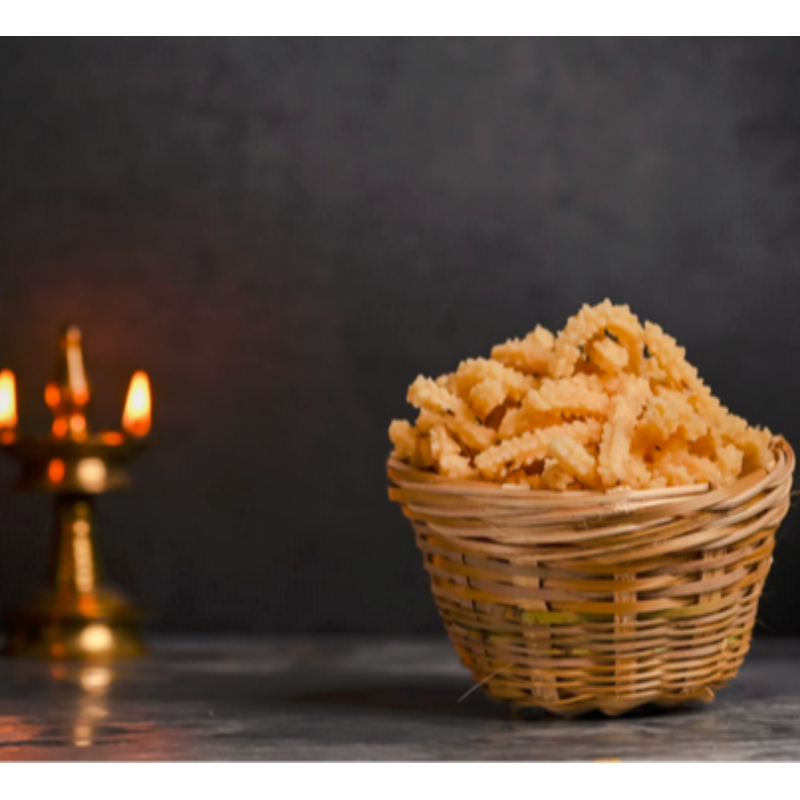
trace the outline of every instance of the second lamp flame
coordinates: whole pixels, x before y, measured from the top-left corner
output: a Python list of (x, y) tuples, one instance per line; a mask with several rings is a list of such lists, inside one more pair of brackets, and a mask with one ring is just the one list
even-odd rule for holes
[(14, 428), (17, 424), (16, 395), (15, 377), (13, 372), (9, 370), (3, 370), (0, 374), (0, 429), (7, 429)]
[(132, 376), (128, 392), (122, 419), (123, 428), (130, 434), (137, 437), (144, 437), (149, 433), (151, 426), (151, 395), (149, 379), (145, 371), (138, 371)]

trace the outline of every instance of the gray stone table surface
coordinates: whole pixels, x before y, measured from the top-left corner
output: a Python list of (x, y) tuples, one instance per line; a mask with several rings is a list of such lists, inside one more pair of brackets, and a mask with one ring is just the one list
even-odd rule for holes
[(155, 638), (150, 659), (115, 666), (63, 664), (0, 658), (0, 760), (363, 760), (746, 760), (800, 760), (800, 641), (756, 641), (740, 674), (710, 705), (698, 704), (671, 711), (647, 710), (622, 718), (587, 717), (565, 721), (539, 713), (517, 719), (477, 691), (460, 701), (472, 682), (445, 638), (411, 640), (323, 637), (312, 638)]

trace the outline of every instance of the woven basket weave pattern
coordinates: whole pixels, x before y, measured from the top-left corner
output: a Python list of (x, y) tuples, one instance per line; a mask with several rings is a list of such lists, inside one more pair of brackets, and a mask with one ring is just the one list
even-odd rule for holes
[(767, 473), (760, 471), (724, 488), (694, 487), (622, 493), (520, 491), (472, 481), (457, 481), (415, 470), (395, 459), (389, 460), (390, 494), (412, 521), (439, 611), (461, 659), (490, 697), (520, 707), (540, 707), (565, 716), (596, 710), (615, 716), (643, 703), (675, 704), (694, 699), (712, 700), (715, 691), (735, 676), (749, 647), (760, 595), (771, 564), (776, 530), (788, 509), (795, 456), (787, 442), (775, 440), (776, 465)]

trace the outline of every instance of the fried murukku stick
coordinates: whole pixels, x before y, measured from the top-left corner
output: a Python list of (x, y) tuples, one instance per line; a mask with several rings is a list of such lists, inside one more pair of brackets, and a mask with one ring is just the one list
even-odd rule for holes
[(651, 357), (655, 359), (675, 386), (698, 392), (703, 384), (699, 377), (697, 369), (686, 360), (686, 349), (679, 346), (674, 338), (665, 333), (661, 327), (651, 322), (646, 322), (644, 326), (644, 344)]
[(723, 474), (718, 465), (708, 458), (694, 455), (687, 452), (669, 452), (656, 459), (654, 466), (658, 473), (666, 479), (667, 485), (681, 485), (707, 482), (713, 486), (719, 485), (723, 479)]
[(511, 368), (496, 360), (479, 358), (480, 359), (467, 359), (461, 362), (452, 379), (451, 384), (454, 391), (463, 398), (467, 398), (475, 386), (487, 380), (491, 379), (500, 385), (505, 395), (500, 402), (507, 400), (518, 401), (535, 385), (535, 380), (530, 376)]
[(432, 455), (439, 468), (441, 474), (459, 478), (468, 478), (476, 476), (477, 472), (471, 466), (468, 458), (463, 455), (459, 444), (452, 436), (444, 425), (435, 425), (430, 432), (430, 446)]
[(568, 471), (564, 469), (557, 459), (551, 459), (549, 458), (544, 460), (544, 468), (540, 476), (537, 476), (543, 488), (556, 491), (565, 491), (576, 484), (575, 476)]
[(472, 386), (467, 397), (468, 403), (473, 410), (480, 419), (485, 420), (491, 413), (496, 408), (504, 403), (507, 397), (507, 393), (501, 382), (493, 378), (487, 378)]
[(556, 436), (549, 440), (547, 454), (550, 459), (554, 459), (563, 470), (586, 486), (594, 486), (598, 485), (597, 465), (596, 458), (588, 452), (586, 448), (578, 442), (571, 436), (565, 434)]
[(522, 407), (507, 409), (497, 430), (498, 435), (501, 440), (508, 440), (531, 431), (563, 423), (563, 419), (554, 413), (536, 412), (529, 408)]
[(438, 384), (434, 381), (421, 375), (419, 375), (408, 389), (407, 400), (411, 405), (418, 409), (424, 409), (441, 414), (460, 415), (464, 416), (470, 414), (470, 410), (464, 401), (445, 387)]
[(612, 398), (608, 418), (603, 428), (598, 457), (598, 473), (603, 484), (607, 487), (613, 487), (623, 484), (634, 486), (645, 485), (650, 479), (650, 474), (643, 462), (632, 457), (631, 450), (632, 439), (638, 419), (651, 393), (648, 382), (638, 378), (632, 380), (624, 387), (623, 392)]
[(594, 340), (588, 348), (590, 361), (598, 366), (603, 370), (609, 373), (615, 373), (624, 369), (628, 364), (630, 359), (628, 350), (607, 337), (603, 337), (605, 338)]
[(475, 464), (482, 475), (491, 479), (500, 479), (505, 477), (510, 469), (526, 467), (537, 461), (543, 461), (547, 454), (549, 442), (554, 438), (561, 435), (567, 435), (579, 442), (584, 443), (596, 438), (599, 433), (600, 425), (597, 421), (579, 421), (526, 433), (518, 437), (497, 444), (475, 457)]
[(484, 426), (478, 421), (466, 402), (446, 388), (429, 379), (419, 376), (409, 388), (408, 395), (408, 402), (417, 408), (439, 415), (441, 423), (471, 450), (481, 451), (493, 444), (497, 437), (494, 431)]
[(654, 436), (666, 440), (680, 429), (683, 433), (687, 442), (693, 442), (706, 435), (709, 429), (708, 422), (699, 414), (695, 410), (685, 396), (674, 390), (660, 389), (658, 394), (648, 400), (642, 416), (641, 424), (649, 427)]
[(389, 436), (394, 445), (394, 455), (416, 467), (423, 469), (433, 467), (435, 463), (431, 451), (429, 438), (404, 420), (395, 420), (389, 426)]
[(523, 408), (541, 413), (548, 412), (561, 415), (568, 414), (591, 416), (606, 416), (609, 406), (609, 396), (602, 391), (600, 382), (591, 376), (579, 375), (564, 380), (544, 379), (538, 389), (533, 389), (526, 394), (522, 403)]
[(551, 366), (551, 375), (559, 378), (571, 376), (583, 355), (582, 349), (599, 334), (606, 335), (607, 331), (612, 337), (625, 339), (631, 346), (632, 353), (638, 353), (644, 332), (638, 318), (632, 313), (627, 305), (614, 306), (607, 300), (595, 306), (584, 305), (578, 313), (569, 319), (563, 330), (558, 335), (555, 341)]
[(505, 365), (528, 375), (539, 376), (549, 374), (555, 338), (551, 332), (538, 324), (535, 329), (523, 339), (514, 338), (492, 348), (491, 355), (493, 359)]

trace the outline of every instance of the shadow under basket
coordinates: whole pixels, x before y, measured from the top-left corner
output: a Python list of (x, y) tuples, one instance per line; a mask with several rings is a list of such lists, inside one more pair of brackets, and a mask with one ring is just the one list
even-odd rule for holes
[(761, 592), (772, 562), (776, 531), (788, 509), (795, 458), (785, 439), (774, 439), (776, 463), (769, 471), (759, 470), (722, 489), (699, 486), (624, 492), (549, 492), (513, 489), (476, 481), (455, 480), (415, 469), (392, 457), (388, 462), (389, 493), (413, 524), (439, 611), (461, 660), (490, 698), (519, 707), (539, 707), (565, 717), (595, 710), (614, 716), (644, 704), (674, 705), (697, 699), (711, 701), (715, 692), (735, 676), (749, 648)]

